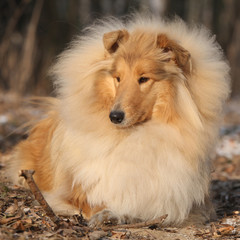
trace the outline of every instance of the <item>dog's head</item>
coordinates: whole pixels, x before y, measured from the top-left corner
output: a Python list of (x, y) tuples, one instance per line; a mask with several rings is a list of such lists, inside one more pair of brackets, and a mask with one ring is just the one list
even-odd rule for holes
[(177, 114), (175, 110), (175, 96), (176, 94), (175, 81), (180, 81), (187, 77), (191, 72), (191, 60), (189, 52), (174, 41), (169, 39), (165, 34), (155, 34), (143, 32), (139, 30), (130, 34), (127, 30), (119, 30), (104, 34), (103, 39), (103, 43), (108, 57), (113, 59), (113, 64), (111, 68), (110, 73), (114, 82), (114, 92), (113, 101), (109, 115), (111, 122), (120, 127), (127, 127), (144, 122), (154, 117), (157, 117), (167, 122), (172, 120)]

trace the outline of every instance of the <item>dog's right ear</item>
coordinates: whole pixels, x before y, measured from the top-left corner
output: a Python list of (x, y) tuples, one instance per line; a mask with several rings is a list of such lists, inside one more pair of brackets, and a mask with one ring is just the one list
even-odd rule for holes
[(116, 52), (120, 44), (124, 43), (128, 40), (129, 36), (129, 34), (127, 30), (123, 29), (124, 30), (112, 31), (114, 32), (105, 33), (103, 36), (103, 43), (105, 48), (110, 54)]
[(157, 37), (157, 46), (163, 49), (164, 52), (172, 51), (174, 54), (175, 55), (173, 59), (180, 69), (182, 69), (183, 72), (187, 74), (190, 74), (192, 70), (191, 57), (190, 53), (176, 42), (172, 40), (171, 40), (164, 34), (159, 34)]

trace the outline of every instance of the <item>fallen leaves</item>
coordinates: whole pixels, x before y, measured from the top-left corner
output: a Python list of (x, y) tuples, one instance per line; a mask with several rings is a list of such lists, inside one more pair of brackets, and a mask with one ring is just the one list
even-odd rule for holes
[(214, 224), (212, 224), (211, 227), (211, 231), (212, 237), (216, 238), (220, 238), (224, 236), (233, 236), (235, 237), (238, 233), (233, 226), (229, 225), (222, 225), (217, 228), (216, 228)]
[(195, 236), (201, 237), (203, 239), (225, 239), (227, 240), (240, 238), (240, 216), (238, 211), (238, 214), (234, 214), (233, 212), (234, 215), (226, 217), (220, 220), (219, 222), (211, 223), (209, 227), (204, 229), (198, 229), (195, 234)]
[[(221, 137), (225, 141), (220, 142), (218, 154), (214, 162), (215, 171), (213, 174), (212, 188), (214, 201), (219, 219), (219, 220), (202, 228), (198, 228), (193, 226), (186, 228), (158, 228), (155, 230), (151, 230), (146, 227), (141, 229), (124, 229), (114, 228), (98, 231), (94, 231), (88, 228), (79, 214), (71, 217), (60, 217), (62, 221), (60, 228), (56, 230), (54, 225), (43, 209), (34, 198), (30, 191), (17, 186), (14, 186), (7, 182), (3, 175), (5, 163), (0, 161), (0, 213), (0, 239), (84, 239), (88, 240), (101, 239), (162, 239), (167, 240), (172, 239), (176, 240), (191, 239), (197, 240), (202, 239), (212, 240), (213, 239), (235, 240), (240, 238), (240, 158), (238, 146), (240, 135), (239, 126), (233, 127), (228, 125), (224, 127), (224, 132), (223, 136), (228, 135), (228, 137)], [(8, 138), (1, 137), (6, 136), (22, 123), (37, 117), (41, 111), (35, 108), (27, 106), (22, 107), (18, 104), (13, 106), (5, 101), (1, 104), (0, 115), (7, 116), (7, 122), (4, 118), (0, 124), (0, 147), (2, 151), (10, 148), (18, 141), (24, 137), (23, 129), (16, 132)], [(240, 120), (234, 120), (234, 123), (240, 125)], [(229, 155), (226, 151), (230, 151)]]
[(14, 200), (14, 204), (9, 206), (5, 211), (4, 214), (6, 217), (10, 217), (14, 216), (16, 212), (18, 209), (18, 203), (16, 199)]

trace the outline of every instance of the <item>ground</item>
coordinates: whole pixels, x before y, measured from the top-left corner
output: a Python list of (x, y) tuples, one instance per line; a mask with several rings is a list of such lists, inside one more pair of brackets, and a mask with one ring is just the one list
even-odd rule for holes
[[(93, 230), (88, 228), (83, 218), (79, 215), (72, 216), (71, 218), (61, 217), (61, 225), (56, 227), (40, 205), (35, 199), (31, 191), (13, 185), (3, 176), (5, 163), (2, 159), (0, 162), (0, 239), (108, 239), (162, 239), (166, 240), (217, 239), (236, 239), (240, 240), (240, 106), (240, 99), (232, 99), (226, 104), (225, 113), (221, 129), (221, 135), (219, 143), (216, 149), (216, 153), (213, 157), (214, 169), (212, 173), (212, 187), (213, 199), (216, 209), (218, 220), (201, 227), (191, 226), (184, 228), (163, 228), (159, 226), (140, 228), (118, 228), (111, 230)], [(0, 93), (0, 152), (8, 152), (17, 142), (26, 137), (25, 130), (21, 125), (29, 121), (33, 121), (43, 116), (43, 114), (40, 107), (33, 106), (22, 102), (22, 98), (13, 93)]]

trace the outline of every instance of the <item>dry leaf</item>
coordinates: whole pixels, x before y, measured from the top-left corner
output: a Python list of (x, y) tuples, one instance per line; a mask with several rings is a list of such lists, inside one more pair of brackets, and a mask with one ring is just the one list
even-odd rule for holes
[(222, 234), (220, 235), (227, 235), (232, 234), (232, 232), (234, 229), (234, 227), (229, 225), (229, 226), (225, 227), (221, 227), (220, 229), (217, 230)]
[(17, 217), (4, 218), (0, 219), (0, 225), (6, 224), (12, 222), (13, 221), (22, 218), (19, 216), (15, 216)]
[(11, 217), (16, 215), (18, 208), (18, 204), (16, 200), (15, 200), (13, 205), (9, 206), (5, 211), (4, 214), (7, 216)]
[(108, 233), (103, 231), (95, 231), (90, 233), (89, 232), (89, 236), (90, 240), (95, 240), (100, 239), (106, 236)]
[(25, 229), (26, 229), (21, 220), (19, 220), (12, 225), (12, 229), (14, 229), (20, 231), (25, 231)]
[(25, 223), (27, 225), (31, 225), (32, 224), (32, 220), (29, 218), (27, 219), (22, 220), (22, 222), (25, 226)]
[(124, 239), (125, 235), (126, 237), (126, 232), (117, 232), (113, 231), (112, 234), (111, 239)]

